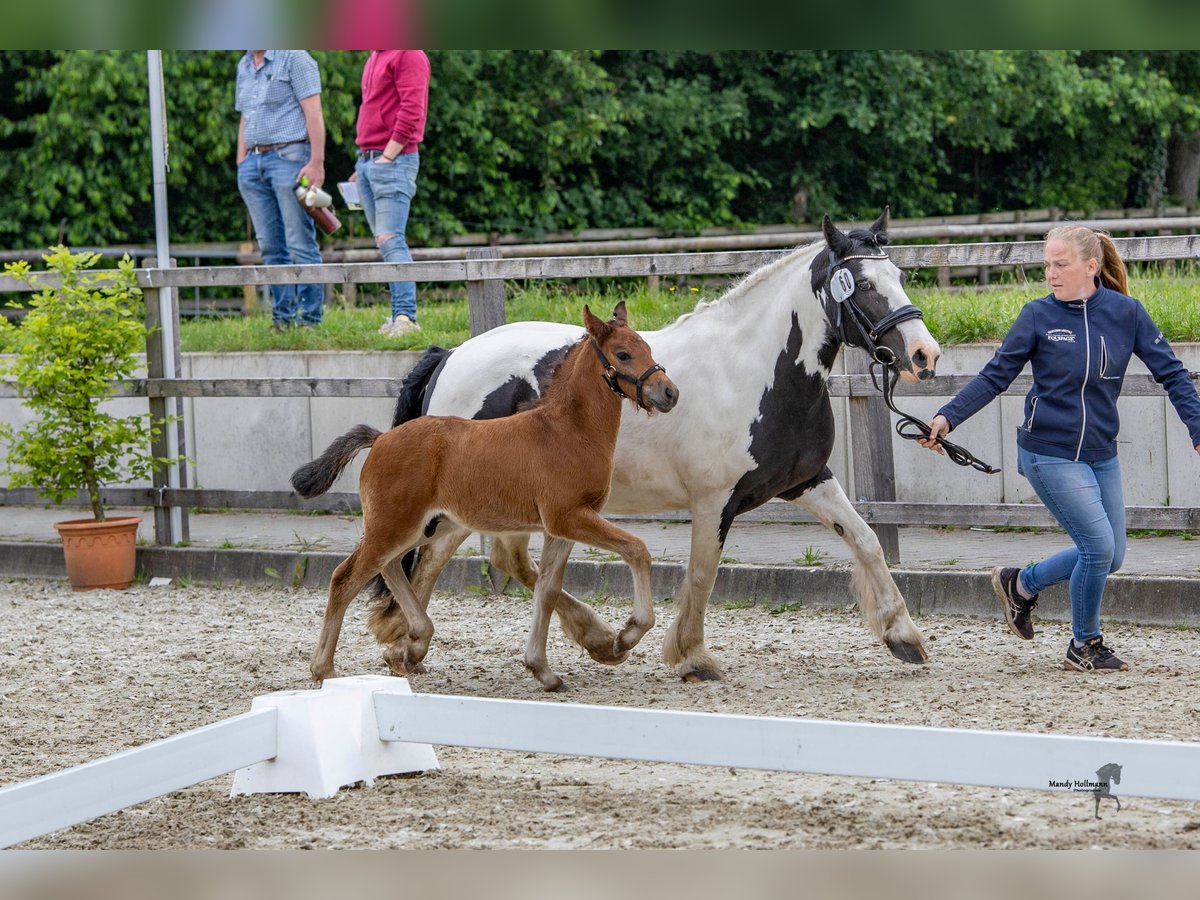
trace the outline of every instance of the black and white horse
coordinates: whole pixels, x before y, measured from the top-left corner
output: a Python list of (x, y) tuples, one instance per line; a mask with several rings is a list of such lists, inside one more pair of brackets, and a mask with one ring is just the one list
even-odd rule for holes
[[(691, 551), (686, 578), (675, 595), (676, 616), (664, 639), (663, 659), (689, 681), (720, 679), (720, 665), (704, 646), (704, 617), (725, 539), (735, 517), (777, 497), (797, 504), (842, 537), (855, 556), (853, 592), (871, 630), (901, 661), (925, 662), (924, 640), (886, 566), (879, 542), (826, 466), (834, 441), (834, 421), (826, 383), (841, 344), (865, 347), (879, 358), (892, 359), (903, 377), (911, 381), (932, 377), (941, 350), (903, 290), (904, 276), (885, 254), (887, 210), (869, 229), (842, 233), (825, 217), (822, 241), (801, 248), (751, 274), (720, 299), (704, 303), (658, 332), (642, 332), (655, 357), (680, 387), (681, 399), (671, 415), (649, 417), (626, 410), (621, 423), (606, 513), (643, 514), (689, 509), (692, 517)], [(476, 336), (451, 352), (432, 347), (406, 378), (393, 425), (423, 414), (485, 418), (505, 416), (538, 397), (547, 376), (581, 335), (579, 326), (521, 321)], [(588, 606), (563, 592), (556, 605), (564, 632), (601, 662), (614, 663), (611, 628)], [(416, 595), (426, 603), (441, 570), (469, 533), (457, 529), (440, 535), (420, 551), (411, 579)], [(532, 589), (536, 577), (526, 534), (495, 534), (491, 563)], [(375, 616), (402, 616), (399, 607), (385, 595), (377, 603)], [(404, 647), (391, 647), (385, 658), (404, 658)], [(544, 555), (565, 553), (549, 538)]]

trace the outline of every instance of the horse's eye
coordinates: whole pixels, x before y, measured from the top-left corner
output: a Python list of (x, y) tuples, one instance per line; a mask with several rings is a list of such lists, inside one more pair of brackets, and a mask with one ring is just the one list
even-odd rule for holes
[(632, 360), (632, 355), (625, 351), (618, 351), (616, 355), (619, 361), (627, 362)]
[(868, 280), (862, 280), (857, 283), (857, 289), (864, 291), (873, 291), (874, 287), (873, 283)]

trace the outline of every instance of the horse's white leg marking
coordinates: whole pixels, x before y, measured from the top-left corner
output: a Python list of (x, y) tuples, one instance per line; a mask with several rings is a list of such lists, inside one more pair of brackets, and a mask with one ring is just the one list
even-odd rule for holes
[(878, 538), (853, 507), (837, 479), (830, 478), (791, 501), (807, 511), (842, 537), (854, 554), (855, 564), (851, 585), (859, 606), (873, 634), (886, 644), (897, 657), (914, 663), (927, 660), (923, 636), (909, 615), (905, 601), (887, 567)]
[(547, 535), (541, 560), (540, 572), (533, 591), (533, 617), (526, 645), (524, 660), (525, 665), (547, 691), (562, 691), (565, 686), (561, 678), (549, 667), (546, 657), (546, 645), (550, 619), (553, 612), (573, 543), (569, 541)]
[[(554, 600), (554, 608), (558, 615), (561, 628), (569, 640), (586, 650), (594, 661), (614, 665), (624, 661), (629, 653), (614, 655), (613, 650), (617, 634), (594, 609), (561, 589), (561, 577), (557, 596)], [(539, 570), (528, 554), (529, 534), (516, 533), (493, 536), (491, 562), (532, 591), (540, 581)]]
[(704, 646), (704, 616), (716, 577), (720, 554), (719, 529), (721, 513), (727, 494), (691, 505), (692, 521), (690, 554), (686, 576), (675, 598), (677, 613), (664, 639), (663, 659), (669, 666), (676, 667), (681, 677), (689, 681), (718, 680), (723, 676), (719, 664)]

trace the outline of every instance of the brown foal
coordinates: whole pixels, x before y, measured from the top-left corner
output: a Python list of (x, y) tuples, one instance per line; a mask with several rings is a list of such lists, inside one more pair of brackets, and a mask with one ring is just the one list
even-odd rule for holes
[[(624, 303), (619, 303), (607, 324), (583, 307), (586, 334), (567, 354), (536, 406), (503, 419), (467, 420), (455, 417), (420, 417), (383, 433), (361, 424), (334, 442), (321, 457), (295, 471), (291, 481), (298, 494), (308, 498), (324, 493), (360, 450), (371, 447), (358, 481), (364, 520), (360, 545), (334, 572), (320, 636), (309, 666), (317, 683), (333, 675), (336, 644), (347, 607), (373, 577), (381, 573), (404, 615), (371, 616), (370, 625), (392, 671), (400, 676), (420, 671), (434, 628), (406, 575), (402, 563), (406, 553), (433, 540), (443, 522), (493, 534), (542, 530), (547, 538), (533, 596), (533, 621), (525, 652), (525, 664), (548, 692), (563, 689), (563, 680), (548, 667), (545, 647), (550, 616), (559, 595), (572, 541), (618, 553), (632, 569), (634, 589), (634, 611), (611, 645), (610, 663), (619, 663), (655, 623), (650, 591), (650, 556), (644, 542), (599, 516), (608, 495), (623, 398), (648, 411), (670, 411), (678, 400), (678, 389), (653, 359), (648, 346), (628, 324)], [(580, 635), (584, 647), (595, 636)]]

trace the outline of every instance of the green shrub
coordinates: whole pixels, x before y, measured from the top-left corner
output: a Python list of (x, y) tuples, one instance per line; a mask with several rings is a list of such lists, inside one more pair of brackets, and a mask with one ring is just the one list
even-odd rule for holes
[(152, 457), (149, 446), (166, 420), (152, 420), (148, 413), (119, 418), (101, 409), (102, 402), (115, 394), (117, 382), (132, 378), (138, 365), (137, 354), (144, 350), (147, 331), (132, 261), (126, 256), (115, 271), (86, 272), (100, 257), (94, 253), (73, 254), (61, 244), (44, 256), (49, 272), (33, 274), (25, 261), (5, 265), (6, 273), (40, 289), (32, 298), (28, 315), (10, 338), (17, 350), (14, 359), (0, 364), (0, 372), (14, 377), (26, 405), (37, 417), (19, 430), (0, 422), (0, 436), (10, 444), (2, 468), (12, 487), (33, 487), (43, 496), (59, 504), (86, 491), (96, 521), (106, 519), (99, 491), (104, 484), (147, 478), (155, 468), (169, 461)]

